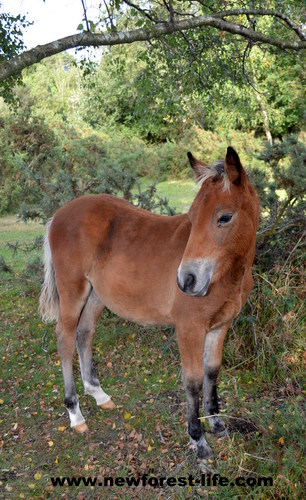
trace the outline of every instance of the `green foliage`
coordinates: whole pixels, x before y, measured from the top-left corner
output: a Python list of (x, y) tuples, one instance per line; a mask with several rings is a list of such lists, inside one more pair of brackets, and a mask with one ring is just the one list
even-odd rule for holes
[(293, 57), (288, 55), (286, 58), (284, 54), (278, 54), (267, 58), (261, 58), (261, 65), (259, 69), (258, 85), (261, 91), (266, 96), (267, 108), (272, 136), (280, 138), (286, 134), (299, 131), (305, 117), (305, 109), (304, 104), (305, 100), (304, 89), (303, 59), (301, 55)]
[[(180, 137), (157, 144), (148, 143), (134, 135), (133, 131), (123, 127), (119, 130), (110, 129), (109, 133), (97, 131), (93, 134), (90, 129), (79, 131), (56, 118), (57, 128), (54, 128), (54, 121), (47, 122), (32, 104), (25, 100), (20, 105), (20, 111), (13, 114), (6, 111), (2, 113), (2, 126), (0, 130), (0, 142), (2, 151), (0, 188), (2, 213), (19, 210), (24, 218), (39, 217), (45, 219), (51, 216), (58, 207), (77, 196), (84, 194), (98, 192), (109, 192), (123, 196), (142, 206), (158, 209), (156, 202), (140, 201), (135, 198), (133, 192), (140, 192), (138, 177), (146, 175), (159, 181), (168, 178), (184, 178), (192, 176), (185, 153), (191, 149), (194, 155), (210, 163), (224, 156), (227, 147), (230, 143), (238, 150), (243, 164), (249, 168), (253, 181), (256, 185), (262, 201), (264, 230), (276, 222), (281, 223), (286, 211), (291, 218), (300, 206), (302, 180), (303, 148), (302, 142), (293, 137), (289, 137), (282, 142), (276, 142), (263, 153), (262, 140), (253, 135), (234, 131), (214, 133), (189, 124)], [(288, 210), (281, 213), (283, 205)]]
[(156, 159), (153, 152), (153, 148), (142, 139), (134, 135), (133, 131), (123, 127), (118, 130), (110, 129), (109, 132), (108, 138), (105, 142), (105, 163), (107, 167), (112, 169), (114, 167), (120, 170), (128, 171), (137, 175), (145, 175), (150, 172), (153, 178), (155, 176), (154, 171), (156, 168)]
[(173, 213), (165, 200), (156, 195), (154, 184), (143, 190), (138, 180), (139, 175), (149, 172), (152, 152), (141, 139), (133, 138), (130, 133), (119, 133), (109, 136), (102, 134), (76, 134), (75, 130), (63, 125), (54, 132), (42, 117), (34, 115), (27, 116), (22, 113), (7, 113), (3, 119), (3, 126), (0, 130), (0, 143), (3, 153), (0, 163), (1, 167), (0, 190), (0, 214), (17, 211), (24, 220), (35, 218), (46, 220), (53, 215), (56, 209), (74, 198), (85, 194), (106, 192), (123, 196), (139, 206), (168, 213)]
[(306, 150), (304, 138), (304, 133), (301, 136), (295, 135), (286, 136), (282, 141), (278, 140), (274, 141), (273, 146), (266, 142), (265, 149), (262, 153), (261, 157), (265, 162), (269, 164), (274, 173), (274, 182), (269, 185), (270, 193), (275, 193), (277, 189), (282, 189), (286, 191), (287, 199), (298, 199), (306, 192), (305, 179), (305, 172)]
[(14, 16), (4, 13), (0, 13), (0, 60), (7, 60), (21, 51), (24, 47), (22, 36), (22, 31), (30, 24), (26, 22), (24, 17), (18, 16)]
[[(20, 53), (24, 49), (23, 32), (31, 23), (26, 20), (24, 16), (13, 16), (7, 13), (0, 13), (0, 62), (8, 60)], [(7, 102), (13, 103), (15, 99), (14, 98), (13, 87), (17, 84), (21, 85), (22, 81), (20, 77), (18, 78), (10, 78), (0, 83), (0, 96), (4, 97)]]
[(253, 154), (254, 151), (260, 152), (262, 147), (262, 140), (257, 138), (251, 133), (242, 133), (234, 130), (215, 133), (209, 130), (204, 130), (196, 126), (189, 125), (189, 127), (180, 138), (160, 144), (155, 148), (158, 158), (158, 168), (161, 178), (184, 178), (192, 176), (189, 164), (186, 160), (186, 152), (191, 151), (197, 157), (208, 163), (213, 163), (216, 159), (223, 159), (228, 145), (233, 145), (239, 152), (243, 165), (252, 170), (263, 166), (263, 162), (259, 161)]
[(21, 165), (27, 160), (31, 166), (30, 171), (40, 168), (51, 171), (54, 167), (52, 164), (52, 155), (49, 154), (54, 144), (54, 133), (47, 128), (42, 120), (33, 121), (29, 123), (26, 116), (19, 116), (18, 121), (14, 115), (7, 114), (3, 119), (0, 131), (0, 145), (2, 153), (0, 161), (1, 170), (0, 187), (0, 213), (4, 213), (8, 211), (16, 211), (22, 198), (30, 203), (34, 201), (31, 196), (28, 198), (27, 180), (22, 171)]
[[(155, 139), (171, 138), (175, 127), (183, 129), (185, 121), (199, 124), (202, 128), (229, 130), (234, 128), (245, 131), (255, 130), (258, 134), (263, 134), (265, 129), (262, 109), (265, 105), (273, 136), (279, 136), (298, 129), (303, 111), (303, 90), (302, 59), (294, 54), (276, 53), (257, 47), (247, 46), (227, 34), (211, 29), (202, 28), (193, 31), (175, 34), (168, 37), (166, 43), (162, 40), (153, 41), (145, 50), (139, 48), (134, 62), (140, 66), (133, 83), (139, 97), (133, 108), (142, 131)], [(220, 2), (201, 3), (202, 14), (208, 14), (221, 8)], [(259, 19), (255, 19), (262, 26), (273, 30), (276, 25), (280, 31), (282, 27), (272, 18)], [(114, 47), (109, 53), (111, 60), (118, 60), (125, 52)], [(237, 8), (237, 2), (226, 2), (226, 9)], [(268, 3), (271, 9), (276, 8), (276, 1)], [(252, 8), (261, 7), (260, 3), (252, 2)], [(242, 23), (243, 18), (237, 15), (236, 22)], [(165, 121), (171, 123), (172, 127), (166, 127)], [(264, 104), (258, 104), (260, 95)], [(292, 13), (295, 6), (291, 5)]]
[[(245, 131), (252, 128), (262, 132), (262, 111), (250, 89), (250, 84), (266, 96), (272, 135), (282, 135), (296, 130), (296, 125), (301, 116), (301, 104), (303, 97), (301, 90), (302, 62), (297, 55), (284, 52), (276, 54), (269, 44), (256, 44), (216, 28), (201, 27), (197, 29), (177, 33), (151, 42), (145, 47), (141, 43), (128, 46), (119, 46), (104, 50), (102, 61), (98, 68), (94, 69), (95, 64), (82, 66), (88, 78), (85, 87), (85, 93), (79, 86), (79, 92), (71, 95), (70, 83), (75, 90), (79, 74), (66, 54), (55, 59), (60, 63), (56, 73), (49, 72), (49, 61), (28, 70), (27, 75), (31, 77), (36, 73), (35, 84), (32, 79), (33, 96), (42, 96), (48, 114), (50, 110), (50, 101), (48, 97), (52, 95), (58, 114), (65, 120), (71, 114), (95, 127), (123, 124), (133, 127), (147, 137), (162, 140), (172, 137), (173, 127), (168, 127), (163, 121), (169, 117), (179, 128), (190, 115), (204, 126), (214, 130), (217, 122), (222, 127), (236, 126)], [(223, 9), (262, 9), (263, 5), (261, 0), (246, 2), (242, 5), (235, 0), (224, 2), (213, 0), (206, 2), (175, 1), (170, 4), (153, 1), (145, 6), (141, 1), (137, 7), (120, 0), (103, 6), (98, 20), (84, 18), (78, 29), (88, 29), (97, 34), (100, 29), (117, 30), (152, 27), (155, 22), (162, 22), (171, 19), (171, 8), (177, 19), (181, 17), (216, 14)], [(241, 15), (226, 17), (230, 22), (273, 35), (279, 39), (295, 39), (294, 30), (274, 15)], [(9, 59), (23, 50), (22, 33), (26, 26), (26, 19), (2, 13), (0, 36), (3, 58)], [(299, 3), (289, 0), (270, 0), (265, 5), (266, 10), (288, 13), (297, 25), (302, 27), (303, 13)], [(225, 104), (231, 119), (224, 120), (225, 113), (218, 114), (219, 105)], [(234, 113), (230, 100), (236, 104)], [(64, 72), (69, 73), (69, 78), (63, 78)], [(81, 101), (83, 110), (79, 107)]]
[[(187, 161), (186, 152), (191, 149), (198, 157), (210, 162), (223, 157), (229, 143), (235, 144), (238, 150), (242, 151), (242, 159), (246, 165), (250, 162), (250, 156), (243, 153), (244, 148), (260, 148), (260, 142), (250, 135), (245, 135), (234, 133), (222, 136), (193, 127), (180, 140), (167, 142), (160, 144), (148, 144), (125, 129), (109, 134), (97, 132), (88, 134), (87, 130), (81, 133), (62, 123), (60, 128), (50, 128), (46, 120), (28, 108), (28, 114), (21, 108), (19, 114), (3, 113), (3, 126), (0, 130), (0, 142), (3, 153), (1, 160), (1, 177), (0, 184), (1, 202), (0, 209), (2, 213), (18, 210), (25, 219), (40, 217), (45, 220), (52, 215), (57, 208), (73, 198), (87, 193), (104, 192), (119, 194), (141, 206), (158, 210), (163, 202), (154, 196), (154, 186), (149, 187), (147, 192), (143, 193), (138, 180), (139, 176), (147, 175), (159, 181), (168, 177), (191, 177), (191, 171)], [(164, 203), (164, 209), (168, 211)]]
[(138, 46), (134, 45), (131, 47), (117, 47), (106, 52), (98, 68), (87, 74), (84, 83), (85, 90), (83, 94), (83, 118), (89, 125), (95, 128), (105, 127), (106, 122), (108, 127), (124, 125), (128, 126), (135, 125), (135, 108), (138, 96), (135, 86), (135, 79), (143, 65), (138, 58)]
[[(174, 35), (167, 40), (167, 46), (158, 41), (151, 44), (149, 50), (144, 50), (140, 44), (129, 47), (113, 47), (106, 52), (98, 68), (87, 76), (85, 85), (86, 91), (83, 96), (83, 119), (95, 128), (116, 127), (124, 125), (151, 141), (175, 140), (192, 125), (196, 124), (201, 128), (226, 132), (234, 129), (246, 132), (255, 131), (257, 135), (264, 135), (268, 126), (273, 137), (280, 137), (288, 132), (298, 131), (303, 117), (303, 77), (301, 56), (264, 52), (255, 46), (245, 57), (244, 74), (242, 70), (243, 51), (238, 51), (236, 59), (232, 57), (231, 48), (224, 49), (224, 41), (218, 32), (207, 34), (205, 39), (199, 31), (187, 33), (191, 47), (181, 35)], [(200, 51), (195, 50), (198, 44), (203, 46)], [(233, 40), (227, 44), (233, 46)]]
[[(301, 226), (305, 219), (305, 193), (306, 191), (304, 170), (305, 172), (306, 151), (305, 144), (303, 140), (304, 135), (302, 133), (300, 136), (296, 135), (287, 136), (281, 141), (275, 141), (272, 146), (267, 142), (260, 158), (265, 161), (267, 168), (265, 172), (265, 176), (261, 180), (262, 206), (263, 206), (262, 217), (263, 222), (261, 231), (259, 235), (259, 240), (279, 232), (284, 228), (294, 226)], [(286, 251), (283, 238), (274, 238), (274, 245), (281, 251)]]
[(6, 262), (4, 257), (0, 253), (0, 273), (12, 273), (12, 269), (11, 268)]
[(77, 67), (75, 59), (68, 54), (64, 53), (47, 59), (40, 63), (31, 67), (23, 72), (23, 81), (24, 85), (22, 89), (16, 89), (16, 94), (19, 104), (19, 110), (23, 109), (32, 115), (43, 117), (49, 125), (55, 128), (60, 128), (62, 123), (78, 126), (82, 124), (81, 109), (81, 71)]

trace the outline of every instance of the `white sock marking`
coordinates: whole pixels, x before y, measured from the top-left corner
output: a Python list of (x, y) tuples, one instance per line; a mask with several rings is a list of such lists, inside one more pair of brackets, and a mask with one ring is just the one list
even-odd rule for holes
[(109, 395), (105, 393), (101, 387), (94, 386), (85, 383), (85, 394), (88, 394), (94, 397), (96, 401), (97, 405), (99, 405), (103, 404), (107, 402), (111, 399)]
[(70, 419), (70, 423), (71, 427), (85, 423), (85, 420), (80, 410), (79, 403), (77, 403), (75, 412), (73, 414), (68, 408), (68, 411)]

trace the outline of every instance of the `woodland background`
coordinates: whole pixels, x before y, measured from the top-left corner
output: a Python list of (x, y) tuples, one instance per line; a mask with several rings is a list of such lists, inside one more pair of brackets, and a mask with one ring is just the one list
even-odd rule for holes
[[(173, 329), (146, 329), (127, 323), (107, 312), (98, 327), (95, 349), (99, 377), (119, 407), (113, 415), (101, 415), (85, 397), (80, 399), (92, 430), (86, 437), (77, 437), (69, 430), (63, 402), (63, 389), (53, 326), (43, 325), (37, 314), (37, 302), (42, 276), (41, 246), (44, 222), (64, 203), (83, 194), (108, 192), (125, 197), (138, 206), (168, 214), (186, 211), (195, 194), (186, 155), (187, 150), (208, 163), (225, 156), (227, 145), (235, 147), (258, 192), (262, 207), (254, 269), (255, 287), (250, 299), (232, 328), (225, 345), (220, 385), (221, 407), (232, 435), (228, 441), (213, 441), (217, 461), (210, 468), (227, 477), (273, 477), (274, 485), (270, 490), (260, 487), (166, 489), (158, 491), (123, 488), (107, 490), (109, 498), (194, 498), (210, 496), (217, 498), (300, 498), (302, 494), (303, 456), (303, 302), (305, 295), (303, 265), (305, 180), (304, 74), (302, 53), (238, 40), (226, 32), (214, 28), (208, 32), (197, 30), (155, 41), (103, 48), (101, 61), (62, 52), (24, 70), (21, 77), (2, 81), (0, 107), (0, 270), (1, 287), (0, 326), (2, 367), (0, 397), (1, 454), (0, 491), (8, 498), (92, 498), (105, 498), (98, 488), (80, 486), (61, 488), (51, 486), (50, 476), (125, 476), (151, 472), (155, 476), (187, 476), (198, 468), (195, 457), (188, 445), (185, 427), (185, 401), (180, 378), (179, 357)], [(1, 13), (0, 62), (9, 60), (24, 49), (21, 36), (27, 21)], [(271, 9), (280, 6), (300, 24), (304, 20), (295, 2), (268, 2)], [(124, 28), (132, 20), (139, 27), (139, 9), (129, 3), (130, 11), (125, 10), (116, 23)], [(256, 19), (263, 29), (277, 30), (282, 37), (282, 27), (273, 25), (275, 18), (261, 19), (248, 18), (250, 26)], [(216, 2), (207, 2), (202, 8), (216, 9)], [(226, 8), (241, 6), (241, 2), (227, 2)], [(84, 15), (83, 30), (91, 22)]]

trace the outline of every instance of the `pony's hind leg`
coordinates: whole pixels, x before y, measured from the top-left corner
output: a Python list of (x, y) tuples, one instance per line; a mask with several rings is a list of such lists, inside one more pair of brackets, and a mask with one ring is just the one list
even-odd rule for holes
[(90, 285), (86, 280), (79, 283), (75, 283), (70, 287), (58, 287), (60, 299), (60, 318), (57, 327), (57, 338), (58, 352), (60, 359), (64, 382), (65, 399), (65, 403), (69, 414), (71, 427), (78, 432), (82, 433), (88, 430), (85, 420), (80, 410), (79, 404), (74, 382), (73, 371), (73, 358), (76, 342), (76, 328), (80, 315), (90, 291)]
[(116, 406), (112, 401), (109, 395), (106, 394), (101, 387), (98, 379), (92, 356), (92, 343), (97, 321), (104, 307), (104, 306), (93, 289), (92, 289), (81, 315), (77, 328), (77, 348), (79, 356), (81, 372), (85, 393), (94, 397), (98, 405), (105, 409), (112, 409)]
[(224, 339), (230, 325), (226, 325), (212, 330), (206, 333), (203, 359), (204, 379), (203, 390), (204, 411), (208, 418), (212, 433), (226, 436), (227, 432), (225, 425), (221, 417), (217, 416), (219, 413), (219, 409), (217, 397), (217, 380), (222, 360), (222, 351)]

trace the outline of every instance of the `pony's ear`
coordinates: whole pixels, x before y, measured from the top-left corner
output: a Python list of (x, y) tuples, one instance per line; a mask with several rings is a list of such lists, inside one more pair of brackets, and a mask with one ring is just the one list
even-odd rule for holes
[(191, 152), (188, 152), (187, 154), (189, 161), (194, 173), (197, 180), (199, 180), (207, 170), (208, 164), (201, 161), (197, 159), (193, 156)]
[(224, 164), (227, 176), (231, 183), (233, 183), (237, 185), (241, 183), (242, 177), (243, 168), (238, 155), (236, 151), (231, 147), (230, 146), (227, 148), (227, 152), (225, 160), (225, 164)]

